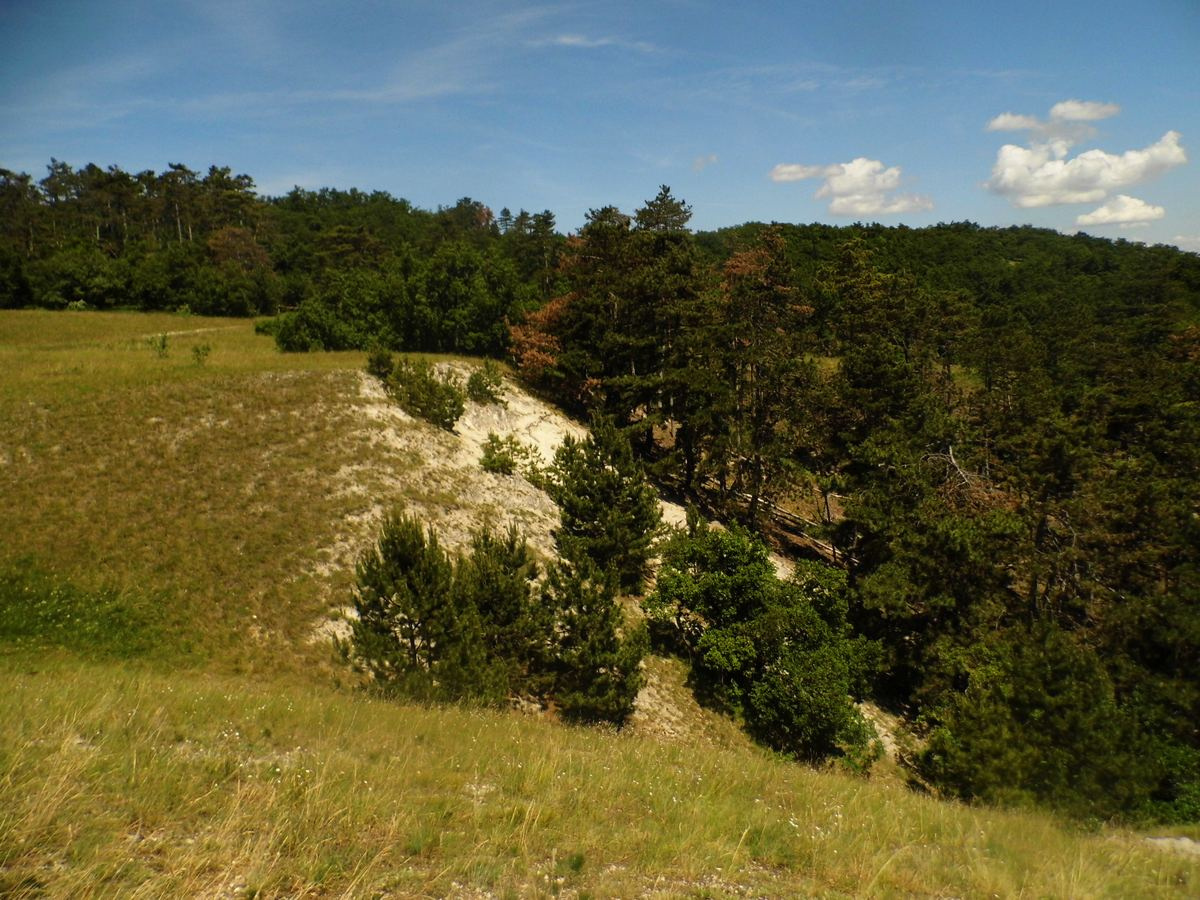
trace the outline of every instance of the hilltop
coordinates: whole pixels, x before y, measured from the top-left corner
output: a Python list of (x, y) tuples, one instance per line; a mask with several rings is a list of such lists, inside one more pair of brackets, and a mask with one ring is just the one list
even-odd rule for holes
[[(806, 768), (753, 747), (733, 725), (694, 704), (675, 660), (653, 657), (634, 721), (621, 732), (563, 727), (544, 714), (420, 707), (370, 698), (330, 646), (349, 599), (354, 563), (388, 509), (399, 504), (421, 516), (452, 546), (462, 546), (477, 522), (518, 523), (541, 555), (552, 554), (553, 503), (527, 480), (482, 472), (478, 449), (489, 431), (513, 433), (545, 454), (581, 426), (506, 382), (506, 407), (470, 406), (452, 435), (405, 416), (363, 372), (363, 353), (283, 355), (249, 321), (141, 314), (4, 312), (0, 317), (0, 523), (4, 531), (0, 660), (6, 685), (0, 755), (0, 891), (18, 896), (126, 894), (214, 896), (479, 896), (1080, 895), (1151, 896), (1194, 893), (1200, 862), (1117, 829), (1086, 832), (1045, 815), (967, 807), (913, 794), (885, 771), (866, 779)], [(442, 357), (436, 362), (465, 371), (471, 361)]]

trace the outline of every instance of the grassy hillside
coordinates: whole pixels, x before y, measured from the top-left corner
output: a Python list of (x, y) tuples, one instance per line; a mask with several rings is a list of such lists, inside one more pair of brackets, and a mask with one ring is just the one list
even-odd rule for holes
[[(0, 680), (0, 896), (758, 896), (1188, 896), (1200, 887), (1200, 861), (1117, 831), (1084, 832), (1041, 815), (965, 808), (912, 794), (896, 783), (814, 772), (755, 751), (716, 720), (680, 717), (683, 700), (669, 697), (680, 670), (668, 660), (651, 660), (659, 715), (645, 705), (625, 733), (570, 728), (527, 714), (410, 707), (365, 697), (316, 631), (347, 598), (351, 560), (381, 505), (406, 501), (439, 522), (438, 504), (455, 505), (456, 476), (431, 477), (445, 446), (383, 440), (380, 423), (364, 416), (360, 354), (282, 355), (247, 322), (170, 316), (4, 312), (0, 322)], [(396, 421), (387, 428), (419, 432), (427, 426)]]

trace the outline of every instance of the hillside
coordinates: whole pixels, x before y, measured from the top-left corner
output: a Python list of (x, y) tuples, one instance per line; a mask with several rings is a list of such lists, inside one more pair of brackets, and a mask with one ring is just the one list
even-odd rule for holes
[(471, 406), (453, 435), (416, 422), (391, 405), (362, 370), (362, 353), (282, 355), (245, 320), (128, 314), (4, 312), (0, 320), (0, 510), (0, 666), (8, 689), (0, 703), (0, 893), (22, 896), (496, 896), (513, 895), (670, 896), (889, 895), (1186, 896), (1200, 884), (1200, 860), (1113, 829), (1086, 833), (1043, 815), (970, 808), (917, 796), (893, 781), (812, 771), (753, 749), (730, 724), (694, 705), (674, 661), (654, 657), (633, 724), (620, 733), (564, 727), (541, 715), (404, 706), (364, 696), (327, 641), (348, 601), (354, 562), (387, 509), (403, 503), (458, 547), (479, 521), (517, 522), (545, 555), (556, 512), (545, 496), (522, 479), (491, 475), (478, 468), (479, 445), (489, 431), (514, 433), (546, 454), (575, 424), (508, 385), (507, 408)]

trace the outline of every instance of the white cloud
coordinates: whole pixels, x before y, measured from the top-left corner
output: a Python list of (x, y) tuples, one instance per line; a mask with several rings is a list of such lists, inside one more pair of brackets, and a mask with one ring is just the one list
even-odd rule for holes
[(838, 168), (837, 166), (812, 166), (797, 164), (778, 164), (771, 170), (769, 177), (776, 182), (788, 182), (823, 176)]
[(1055, 104), (1051, 109), (1049, 118), (1053, 121), (1093, 121), (1111, 117), (1117, 115), (1120, 111), (1120, 107), (1115, 104), (1071, 99)]
[(1152, 205), (1142, 200), (1121, 193), (1090, 213), (1080, 215), (1076, 220), (1076, 224), (1082, 226), (1105, 225), (1119, 225), (1126, 226), (1143, 224), (1163, 218), (1165, 214), (1164, 207)]
[(717, 154), (707, 154), (695, 158), (692, 164), (692, 171), (699, 173), (704, 169), (719, 162)]
[(1175, 245), (1181, 249), (1189, 252), (1200, 253), (1200, 233), (1193, 235), (1177, 235), (1172, 239)]
[(1014, 114), (1006, 112), (995, 117), (987, 123), (986, 130), (991, 131), (1016, 131), (1037, 129), (1041, 124), (1039, 120), (1031, 116)]
[(770, 178), (777, 182), (788, 182), (812, 178), (823, 178), (824, 182), (816, 193), (816, 197), (830, 199), (829, 210), (833, 215), (864, 217), (895, 214), (932, 209), (934, 203), (926, 196), (895, 193), (901, 185), (901, 169), (897, 167), (885, 167), (881, 161), (859, 157), (849, 162), (830, 165), (779, 164), (770, 171)]
[(1086, 151), (1072, 158), (1066, 158), (1072, 143), (1065, 139), (1033, 144), (1027, 147), (1008, 144), (1001, 147), (986, 187), (993, 192), (1008, 197), (1019, 209), (1071, 203), (1101, 202), (1112, 191), (1143, 182), (1188, 161), (1178, 132), (1169, 131), (1160, 140), (1146, 148), (1115, 155), (1099, 149)]
[(1044, 121), (1034, 116), (1005, 112), (995, 117), (987, 123), (986, 131), (1030, 131), (1032, 139), (1043, 142), (1064, 141), (1073, 144), (1092, 136), (1097, 132), (1089, 123), (1114, 116), (1121, 111), (1117, 104), (1069, 99), (1055, 104), (1051, 109), (1048, 119)]
[(530, 47), (557, 47), (587, 49), (594, 49), (612, 47), (646, 53), (653, 53), (658, 52), (658, 47), (648, 42), (642, 41), (630, 41), (609, 37), (592, 38), (584, 35), (571, 33), (557, 35), (542, 39), (529, 42)]

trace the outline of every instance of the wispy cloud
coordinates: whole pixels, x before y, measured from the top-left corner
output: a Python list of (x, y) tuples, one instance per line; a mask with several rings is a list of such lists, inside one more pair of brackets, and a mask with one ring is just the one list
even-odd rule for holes
[(902, 173), (899, 166), (887, 167), (880, 161), (859, 157), (849, 162), (827, 165), (779, 164), (770, 171), (770, 179), (780, 183), (816, 178), (823, 179), (823, 183), (814, 196), (818, 198), (829, 198), (829, 213), (841, 216), (866, 216), (889, 215), (933, 209), (931, 198), (921, 195), (896, 193), (902, 184)]
[(288, 106), (325, 104), (396, 105), (468, 94), (487, 94), (499, 89), (499, 78), (496, 73), (507, 51), (521, 44), (528, 29), (555, 12), (548, 8), (530, 8), (487, 19), (476, 20), (441, 42), (401, 56), (390, 68), (371, 81), (359, 77), (359, 83), (317, 88), (218, 93), (191, 100), (187, 106), (198, 112), (254, 115)]
[(186, 6), (211, 29), (226, 38), (235, 46), (256, 59), (267, 57), (276, 60), (287, 58), (291, 49), (282, 27), (294, 13), (290, 6), (281, 4), (275, 0), (189, 0)]
[(579, 34), (567, 33), (528, 41), (526, 46), (535, 47), (556, 47), (572, 49), (588, 49), (613, 48), (636, 51), (642, 53), (656, 53), (661, 52), (660, 48), (650, 42), (629, 40), (613, 37), (591, 37)]
[(159, 77), (163, 69), (162, 63), (153, 53), (118, 57), (69, 67), (54, 73), (49, 73), (28, 84), (9, 85), (7, 90), (0, 94), (0, 115), (13, 127), (16, 123), (25, 130), (34, 129), (58, 130), (97, 127), (115, 122), (136, 112), (153, 106), (153, 102), (130, 88)]
[(699, 173), (710, 166), (714, 165), (718, 162), (718, 158), (717, 154), (709, 154), (696, 157), (693, 161), (692, 166), (693, 172)]

